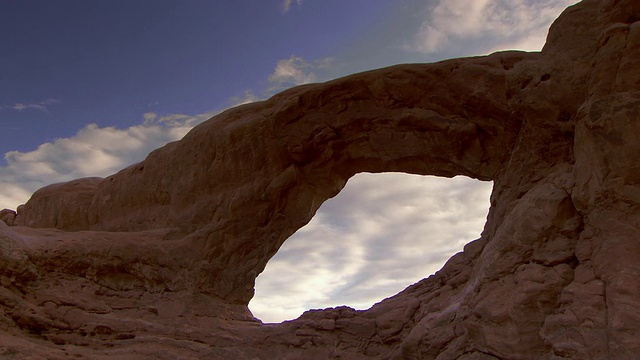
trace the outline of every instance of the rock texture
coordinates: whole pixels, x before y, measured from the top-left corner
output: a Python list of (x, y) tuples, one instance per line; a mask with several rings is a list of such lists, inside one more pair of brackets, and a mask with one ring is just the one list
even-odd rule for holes
[(15, 211), (7, 209), (4, 209), (0, 211), (0, 221), (4, 222), (6, 225), (13, 226), (15, 223), (16, 215), (17, 215)]
[[(433, 64), (401, 65), (289, 90), (264, 101), (231, 109), (194, 128), (184, 139), (152, 152), (146, 160), (105, 179), (83, 179), (42, 189), (16, 214), (1, 214), (13, 227), (0, 223), (0, 357), (10, 359), (118, 358), (123, 359), (497, 359), (627, 359), (640, 357), (640, 4), (635, 0), (586, 0), (567, 9), (552, 26), (542, 53), (503, 52), (483, 57), (450, 60)], [(310, 220), (322, 202), (338, 193), (350, 176), (362, 172), (398, 171), (445, 176), (463, 175), (494, 182), (490, 213), (482, 236), (450, 259), (442, 270), (364, 312), (343, 308), (309, 311), (296, 320), (279, 324), (261, 324), (247, 309), (256, 277), (286, 239)]]
[[(36, 191), (25, 205), (19, 208), (14, 220), (16, 226), (24, 226), (46, 228), (57, 228), (62, 230), (73, 231), (85, 229), (89, 226), (87, 213), (95, 192), (102, 179), (97, 177), (80, 179), (64, 183), (52, 184)], [(51, 209), (57, 209), (52, 212)]]

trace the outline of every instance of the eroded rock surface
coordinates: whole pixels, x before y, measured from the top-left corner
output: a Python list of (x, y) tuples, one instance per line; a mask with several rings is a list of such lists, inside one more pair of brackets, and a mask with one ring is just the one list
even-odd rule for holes
[[(184, 139), (152, 152), (146, 160), (105, 179), (85, 179), (40, 189), (17, 214), (2, 213), (20, 227), (0, 224), (0, 358), (174, 359), (178, 358), (299, 359), (587, 359), (634, 358), (640, 354), (640, 12), (640, 3), (634, 0), (586, 0), (566, 10), (553, 25), (542, 53), (503, 52), (483, 57), (450, 60), (433, 64), (400, 65), (288, 90), (268, 100), (231, 109), (194, 128)], [(247, 309), (256, 277), (289, 236), (309, 221), (323, 201), (337, 194), (353, 174), (364, 172), (398, 171), (443, 176), (463, 175), (494, 182), (490, 213), (482, 236), (450, 259), (442, 270), (366, 311), (338, 308), (307, 312), (295, 321), (262, 325)]]
[(7, 225), (11, 226), (15, 225), (15, 221), (17, 213), (15, 211), (8, 209), (2, 209), (4, 210), (0, 210), (0, 221), (4, 222)]
[(102, 182), (102, 178), (93, 177), (74, 180), (66, 183), (52, 184), (36, 191), (25, 205), (19, 208), (14, 223), (18, 226), (24, 226), (44, 228), (55, 228), (70, 231), (86, 229), (89, 225), (87, 213), (98, 186)]

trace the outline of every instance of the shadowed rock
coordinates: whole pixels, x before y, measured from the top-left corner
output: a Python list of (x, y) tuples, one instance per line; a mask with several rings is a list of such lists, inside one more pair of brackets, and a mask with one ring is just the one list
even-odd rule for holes
[[(93, 358), (346, 358), (437, 359), (626, 358), (639, 354), (640, 222), (640, 4), (631, 0), (586, 0), (568, 9), (554, 24), (541, 53), (503, 52), (483, 57), (450, 60), (432, 64), (400, 65), (288, 90), (268, 100), (233, 108), (194, 128), (185, 138), (152, 152), (146, 160), (105, 179), (85, 179), (39, 189), (15, 218), (16, 227), (0, 225), (1, 305), (5, 313), (0, 319), (0, 356), (62, 358), (78, 355)], [(490, 213), (482, 236), (450, 259), (441, 271), (365, 311), (340, 308), (306, 312), (297, 320), (280, 324), (261, 324), (247, 310), (256, 277), (287, 238), (310, 220), (322, 203), (339, 192), (353, 174), (364, 172), (396, 171), (451, 177), (457, 174), (494, 182)]]

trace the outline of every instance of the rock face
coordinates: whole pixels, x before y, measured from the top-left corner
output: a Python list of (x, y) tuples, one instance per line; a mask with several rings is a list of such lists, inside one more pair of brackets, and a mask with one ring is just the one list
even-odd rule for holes
[[(586, 0), (567, 9), (553, 25), (542, 53), (502, 52), (484, 57), (450, 60), (433, 64), (402, 65), (358, 74), (322, 84), (307, 85), (288, 90), (268, 100), (231, 109), (194, 128), (184, 139), (152, 152), (146, 160), (105, 179), (84, 179), (40, 189), (16, 216), (14, 228), (0, 223), (0, 355), (4, 358), (174, 359), (178, 358), (247, 359), (532, 359), (628, 359), (640, 355), (640, 4), (636, 0)], [(309, 221), (323, 201), (337, 194), (353, 174), (364, 172), (396, 171), (444, 176), (464, 175), (494, 182), (490, 213), (482, 236), (450, 259), (441, 271), (365, 311), (340, 308), (306, 312), (297, 320), (280, 324), (261, 324), (247, 309), (256, 277), (289, 236)]]
[(23, 207), (19, 208), (15, 220), (15, 225), (20, 226), (24, 226), (46, 228), (57, 228), (62, 230), (73, 231), (85, 229), (89, 226), (87, 213), (98, 185), (102, 182), (102, 178), (94, 177), (80, 179), (64, 183), (50, 185), (36, 191), (28, 202)]
[(0, 211), (0, 221), (4, 222), (6, 225), (13, 226), (15, 223), (16, 215), (17, 215), (15, 211), (7, 209), (4, 209)]

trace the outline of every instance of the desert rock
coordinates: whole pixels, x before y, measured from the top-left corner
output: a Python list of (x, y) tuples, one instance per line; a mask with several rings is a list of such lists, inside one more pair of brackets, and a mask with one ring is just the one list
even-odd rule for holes
[[(0, 306), (0, 355), (10, 358), (102, 358), (373, 359), (628, 359), (640, 355), (640, 171), (640, 3), (634, 0), (585, 0), (567, 9), (551, 28), (541, 53), (508, 52), (429, 64), (400, 65), (290, 89), (270, 99), (228, 110), (191, 130), (183, 139), (156, 150), (145, 160), (104, 179), (85, 179), (40, 189), (19, 212), (13, 228), (0, 222)], [(398, 171), (451, 177), (457, 174), (494, 182), (490, 213), (482, 235), (449, 260), (441, 271), (362, 312), (345, 307), (307, 312), (292, 322), (262, 325), (246, 308), (253, 294), (254, 280), (286, 239), (309, 221), (322, 203), (339, 192), (353, 174), (364, 172)]]
[(34, 193), (30, 200), (20, 209), (15, 225), (46, 228), (55, 228), (63, 230), (72, 231), (84, 229), (88, 228), (88, 210), (96, 190), (103, 178), (93, 177), (74, 180), (69, 182), (53, 184), (40, 189)]
[(4, 209), (0, 211), (0, 221), (4, 222), (6, 225), (13, 226), (15, 221), (16, 216), (16, 212), (12, 210), (8, 209)]

